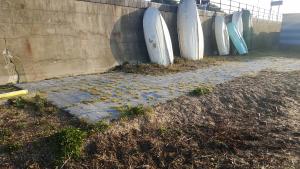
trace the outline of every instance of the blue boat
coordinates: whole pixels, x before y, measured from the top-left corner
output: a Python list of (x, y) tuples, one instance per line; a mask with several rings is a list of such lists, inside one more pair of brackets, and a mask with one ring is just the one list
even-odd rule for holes
[(227, 26), (228, 31), (229, 35), (230, 38), (233, 43), (233, 44), (237, 50), (240, 55), (243, 55), (248, 53), (248, 49), (247, 46), (243, 37), (239, 32), (236, 27), (233, 23), (228, 23)]

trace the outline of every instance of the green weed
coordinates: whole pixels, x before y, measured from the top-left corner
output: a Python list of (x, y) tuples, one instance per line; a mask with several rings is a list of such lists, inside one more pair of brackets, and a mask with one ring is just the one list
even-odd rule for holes
[(31, 98), (25, 97), (20, 97), (13, 99), (8, 100), (8, 104), (14, 107), (21, 109), (30, 109), (34, 110), (37, 114), (41, 115), (44, 113), (51, 114), (56, 111), (55, 107), (48, 103), (46, 99), (43, 98), (39, 95), (34, 96), (36, 97), (29, 97)]
[(158, 130), (158, 132), (160, 135), (164, 135), (168, 132), (168, 128), (164, 127), (160, 127)]
[(120, 118), (123, 119), (131, 119), (137, 117), (145, 116), (148, 117), (153, 113), (153, 109), (151, 107), (140, 105), (133, 107), (132, 107), (128, 105), (124, 106), (123, 106), (115, 108), (116, 110), (120, 112)]
[(8, 104), (14, 106), (14, 107), (22, 109), (25, 108), (25, 107), (27, 103), (25, 99), (21, 97), (18, 97), (14, 99), (10, 99), (8, 100)]
[(80, 156), (82, 148), (82, 145), (86, 136), (86, 133), (76, 128), (66, 128), (55, 134), (50, 137), (52, 141), (53, 145), (54, 153), (55, 153), (57, 162), (60, 163), (67, 159), (73, 158), (77, 158)]
[(104, 132), (108, 130), (111, 126), (107, 121), (103, 120), (102, 120), (98, 122), (93, 125), (92, 124), (92, 128), (91, 130), (95, 132)]
[(191, 93), (188, 93), (192, 96), (200, 96), (211, 93), (213, 90), (213, 88), (208, 86), (200, 86), (202, 87), (197, 87), (197, 88), (189, 92)]

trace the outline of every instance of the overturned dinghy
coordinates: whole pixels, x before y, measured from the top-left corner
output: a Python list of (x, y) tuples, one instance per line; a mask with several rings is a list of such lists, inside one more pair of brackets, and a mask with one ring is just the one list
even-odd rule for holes
[(240, 55), (243, 55), (248, 53), (248, 49), (246, 44), (243, 38), (243, 37), (238, 30), (235, 25), (236, 24), (230, 23), (228, 25), (227, 23), (228, 32), (231, 40), (233, 44), (237, 50)]
[(224, 16), (216, 16), (215, 19), (214, 26), (215, 34), (215, 38), (217, 43), (218, 51), (219, 55), (228, 55), (230, 51), (230, 42), (227, 27), (225, 23), (225, 19)]
[(197, 7), (196, 5), (196, 1), (192, 0), (182, 0), (178, 7), (178, 11), (177, 16), (178, 18), (177, 23), (179, 40), (180, 52), (182, 57), (192, 60), (199, 60), (203, 58), (204, 48), (204, 43), (202, 26), (200, 20)]
[(251, 12), (248, 10), (242, 10), (243, 29), (243, 36), (249, 50), (250, 49), (252, 48), (252, 44), (253, 28), (253, 22)]
[(236, 27), (240, 34), (243, 36), (243, 30), (244, 32), (243, 27), (242, 12), (237, 12), (239, 11), (235, 12), (234, 12), (232, 16), (232, 22)]
[(150, 57), (151, 62), (161, 65), (167, 66), (168, 65), (173, 63), (174, 59), (172, 45), (170, 35), (167, 26), (158, 9), (150, 7), (146, 11), (144, 15), (143, 22), (144, 34), (148, 52)]

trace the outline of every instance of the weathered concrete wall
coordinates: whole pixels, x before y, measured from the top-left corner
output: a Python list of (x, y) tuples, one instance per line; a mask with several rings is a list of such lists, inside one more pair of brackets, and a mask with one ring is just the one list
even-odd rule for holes
[(268, 49), (277, 48), (279, 44), (279, 40), (281, 27), (281, 22), (273, 21), (258, 19), (253, 19), (253, 29), (254, 34), (253, 41), (253, 49)]
[[(14, 81), (14, 75), (19, 74), (19, 82), (35, 81), (49, 78), (83, 74), (99, 73), (106, 71), (114, 66), (127, 62), (135, 63), (148, 61), (148, 55), (143, 35), (142, 20), (145, 9), (150, 6), (159, 8), (169, 28), (173, 45), (175, 55), (180, 56), (179, 51), (177, 33), (177, 7), (133, 0), (89, 0), (90, 2), (79, 1), (75, 0), (0, 0), (0, 52), (5, 51), (0, 59), (0, 84), (3, 84)], [(212, 24), (213, 13), (201, 11), (200, 15), (202, 22), (205, 41), (205, 53), (210, 54), (212, 50), (211, 48)], [(256, 29), (263, 32), (268, 30)]]
[[(135, 8), (104, 4), (100, 4), (71, 0), (0, 0), (0, 22), (1, 26), (0, 33), (0, 47), (1, 53), (6, 47), (14, 58), (11, 59), (16, 66), (20, 77), (20, 82), (31, 81), (63, 76), (103, 72), (112, 67), (125, 61), (143, 61), (147, 60), (146, 49), (144, 42), (142, 28), (142, 18), (144, 9)], [(1, 83), (7, 83), (7, 72), (2, 66), (1, 73)], [(4, 65), (1, 59), (1, 65)]]
[(283, 16), (283, 20), (282, 27), (280, 35), (280, 41), (281, 47), (288, 47), (295, 48), (299, 48), (300, 44), (300, 13), (293, 13), (291, 14), (284, 14)]

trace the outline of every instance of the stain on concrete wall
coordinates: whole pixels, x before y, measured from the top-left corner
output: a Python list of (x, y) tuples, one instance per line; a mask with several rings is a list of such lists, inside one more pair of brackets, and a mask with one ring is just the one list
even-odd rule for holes
[(253, 49), (268, 49), (277, 48), (279, 44), (279, 39), (281, 27), (281, 22), (273, 21), (258, 19), (253, 19), (253, 29), (254, 33), (253, 42)]
[[(114, 0), (110, 1), (104, 0), (90, 0), (90, 2), (71, 0), (0, 0), (0, 52), (7, 48), (15, 59), (14, 63), (19, 76), (19, 82), (35, 81), (50, 78), (84, 74), (98, 73), (106, 71), (114, 66), (127, 62), (136, 63), (145, 62), (149, 61), (147, 50), (144, 40), (142, 20), (145, 9), (149, 6), (158, 8), (161, 12), (169, 28), (173, 45), (175, 56), (180, 56), (179, 51), (177, 33), (177, 7), (153, 3), (128, 0)], [(200, 16), (203, 24), (205, 44), (205, 53), (210, 54), (212, 50), (211, 47), (211, 31), (213, 12), (200, 12)], [(2, 67), (0, 70), (0, 84), (7, 84), (7, 71)], [(0, 60), (0, 65), (4, 65), (4, 59)], [(271, 32), (268, 30), (262, 30), (262, 32)], [(6, 41), (6, 46), (4, 43), (4, 38)]]
[(300, 45), (300, 14), (294, 13), (292, 14), (284, 14), (283, 16), (283, 20), (282, 27), (280, 35), (280, 41), (281, 47), (287, 48), (286, 47), (294, 48), (298, 48)]

